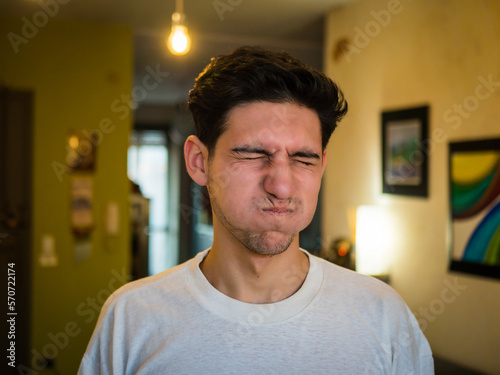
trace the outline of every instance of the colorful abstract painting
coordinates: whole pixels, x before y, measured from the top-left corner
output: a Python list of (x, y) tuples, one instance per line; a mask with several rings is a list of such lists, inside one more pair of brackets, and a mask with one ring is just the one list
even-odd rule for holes
[(452, 248), (450, 268), (454, 270), (500, 278), (500, 139), (491, 139), (487, 140), (463, 142), (450, 144), (450, 189), (452, 225)]

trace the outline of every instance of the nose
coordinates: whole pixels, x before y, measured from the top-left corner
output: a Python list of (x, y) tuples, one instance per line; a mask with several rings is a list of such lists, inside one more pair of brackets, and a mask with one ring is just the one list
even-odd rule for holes
[(264, 190), (271, 196), (275, 199), (280, 200), (285, 200), (291, 198), (293, 189), (293, 179), (292, 172), (288, 161), (284, 161), (275, 162), (270, 165), (264, 179)]

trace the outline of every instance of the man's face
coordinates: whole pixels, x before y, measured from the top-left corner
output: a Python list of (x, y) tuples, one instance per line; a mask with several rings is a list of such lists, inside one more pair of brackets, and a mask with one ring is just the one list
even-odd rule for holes
[(236, 239), (248, 249), (257, 254), (268, 255), (278, 254), (286, 250), (297, 237), (297, 233), (309, 224), (315, 212), (321, 180), (326, 161), (326, 154), (322, 149), (320, 121), (315, 111), (295, 104), (281, 103), (257, 102), (236, 107), (229, 112), (227, 129), (219, 138), (208, 165), (208, 189), (214, 214), (214, 240), (217, 241), (217, 236), (228, 236), (230, 240)]

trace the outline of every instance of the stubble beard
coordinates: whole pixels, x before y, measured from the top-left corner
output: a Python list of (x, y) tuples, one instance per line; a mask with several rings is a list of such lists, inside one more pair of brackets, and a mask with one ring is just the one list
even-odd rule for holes
[[(214, 195), (210, 193), (210, 187), (209, 192), (212, 209), (216, 217), (232, 236), (238, 240), (243, 246), (255, 254), (268, 256), (281, 254), (287, 250), (296, 237), (297, 233), (291, 234), (287, 234), (280, 231), (266, 231), (258, 233), (238, 228), (234, 225), (231, 222), (222, 211), (218, 202)], [(282, 237), (280, 239), (274, 240), (272, 239), (276, 236)]]

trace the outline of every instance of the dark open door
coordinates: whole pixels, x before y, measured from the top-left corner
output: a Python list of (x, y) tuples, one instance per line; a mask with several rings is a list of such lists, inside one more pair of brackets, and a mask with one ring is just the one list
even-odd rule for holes
[[(0, 310), (2, 314), (2, 331), (1, 338), (2, 360), (0, 374), (18, 374), (16, 367), (22, 364), (30, 368), (30, 317), (31, 244), (32, 138), (32, 120), (33, 98), (32, 93), (0, 89), (0, 266), (1, 284)], [(13, 368), (9, 363), (16, 365)]]

